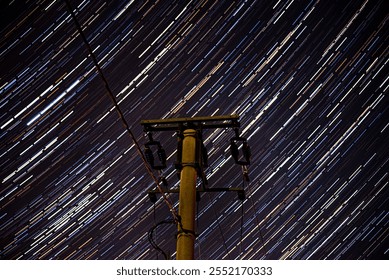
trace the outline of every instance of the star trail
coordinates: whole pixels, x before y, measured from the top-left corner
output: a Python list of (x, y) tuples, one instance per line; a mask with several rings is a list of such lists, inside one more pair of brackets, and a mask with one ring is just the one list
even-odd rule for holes
[[(235, 192), (203, 193), (197, 205), (195, 259), (387, 259), (389, 254), (388, 225), (388, 175), (389, 170), (388, 137), (388, 6), (381, 0), (331, 1), (280, 0), (271, 1), (69, 1), (77, 23), (72, 16), (65, 1), (5, 1), (1, 2), (0, 75), (0, 259), (163, 259), (163, 255), (152, 247), (148, 240), (148, 232), (156, 224), (173, 216), (161, 194), (153, 204), (146, 193), (157, 186), (137, 151), (137, 143), (143, 146), (147, 140), (140, 120), (239, 114), (240, 135), (248, 139), (252, 154), (248, 182), (244, 180), (241, 166), (234, 163), (228, 146), (235, 132), (225, 127), (203, 131), (203, 141), (208, 151), (209, 165), (205, 172), (209, 188), (245, 187), (246, 200), (240, 202)], [(166, 150), (168, 166), (155, 176), (165, 176), (169, 189), (180, 186), (174, 165), (178, 136), (172, 131), (152, 134)], [(164, 224), (154, 231), (154, 241), (174, 260), (177, 228), (172, 224)], [(107, 91), (107, 84), (135, 138), (130, 137)], [(172, 207), (178, 210), (178, 194), (167, 194)]]

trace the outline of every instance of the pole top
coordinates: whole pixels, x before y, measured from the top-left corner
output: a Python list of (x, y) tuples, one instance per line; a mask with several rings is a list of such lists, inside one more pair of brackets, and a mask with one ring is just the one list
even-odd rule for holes
[(234, 114), (232, 115), (211, 116), (199, 117), (192, 117), (160, 119), (148, 120), (142, 120), (140, 125), (143, 125), (146, 132), (153, 131), (174, 131), (181, 130), (189, 128), (199, 128), (203, 129), (218, 128), (225, 128), (229, 127), (236, 128), (240, 127), (239, 119), (239, 115)]

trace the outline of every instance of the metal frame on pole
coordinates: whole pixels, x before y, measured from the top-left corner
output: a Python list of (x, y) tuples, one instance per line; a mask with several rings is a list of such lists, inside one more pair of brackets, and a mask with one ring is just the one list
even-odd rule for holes
[[(175, 165), (180, 171), (180, 185), (179, 190), (175, 189), (164, 191), (167, 193), (179, 193), (179, 215), (177, 239), (177, 260), (189, 260), (194, 259), (194, 245), (196, 236), (195, 231), (195, 220), (196, 198), (197, 192), (216, 191), (237, 191), (239, 199), (244, 199), (244, 190), (235, 188), (204, 188), (197, 191), (196, 186), (198, 171), (201, 170), (203, 181), (205, 176), (202, 170), (202, 160), (200, 150), (203, 146), (201, 134), (203, 129), (228, 128), (233, 128), (237, 130), (241, 124), (238, 121), (239, 115), (228, 115), (226, 116), (218, 116), (202, 117), (147, 120), (142, 120), (140, 124), (144, 126), (145, 133), (150, 133), (154, 131), (177, 131), (181, 138), (179, 142), (178, 164)], [(149, 191), (149, 195), (154, 195), (159, 191)]]

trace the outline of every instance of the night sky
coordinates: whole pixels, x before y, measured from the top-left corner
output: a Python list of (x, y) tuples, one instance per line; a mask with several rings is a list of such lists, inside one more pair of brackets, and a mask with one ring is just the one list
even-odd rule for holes
[[(163, 254), (153, 248), (148, 240), (148, 231), (158, 223), (173, 217), (161, 194), (155, 204), (150, 201), (147, 191), (156, 187), (109, 95), (111, 91), (141, 149), (147, 140), (140, 120), (239, 114), (240, 135), (248, 139), (252, 153), (248, 182), (244, 180), (241, 166), (234, 163), (228, 147), (234, 131), (228, 128), (203, 130), (204, 144), (208, 151), (209, 165), (205, 170), (209, 188), (245, 188), (246, 198), (242, 203), (234, 192), (202, 193), (196, 213), (195, 259), (388, 259), (388, 175), (389, 170), (388, 135), (388, 7), (384, 0), (322, 1), (70, 1), (74, 13), (93, 54), (89, 52), (65, 1), (16, 1), (1, 2), (0, 76), (0, 259), (164, 259)], [(165, 176), (171, 189), (180, 185), (175, 169), (177, 138), (175, 131), (155, 132), (152, 137), (161, 143), (168, 156), (168, 167), (155, 177)], [(177, 225), (165, 223), (157, 227), (153, 239), (171, 259), (175, 259)], [(168, 194), (174, 209), (178, 210), (178, 194)], [(98, 73), (93, 56), (101, 69), (103, 77)]]

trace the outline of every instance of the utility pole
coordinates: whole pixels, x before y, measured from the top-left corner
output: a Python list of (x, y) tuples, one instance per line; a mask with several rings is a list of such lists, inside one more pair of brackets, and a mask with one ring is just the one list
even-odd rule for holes
[[(196, 189), (197, 176), (203, 179), (203, 185), (207, 184), (203, 169), (206, 164), (204, 157), (206, 153), (204, 145), (202, 141), (202, 132), (204, 129), (227, 128), (235, 128), (235, 136), (231, 140), (231, 153), (236, 163), (244, 166), (249, 164), (250, 153), (248, 145), (245, 138), (239, 137), (238, 133), (238, 129), (240, 125), (238, 121), (239, 115), (230, 115), (228, 116), (196, 117), (192, 118), (180, 118), (149, 120), (142, 120), (141, 123), (144, 127), (144, 131), (148, 134), (150, 141), (144, 145), (147, 148), (146, 157), (153, 168), (159, 170), (166, 167), (166, 157), (165, 152), (159, 142), (152, 139), (151, 133), (154, 131), (177, 131), (178, 135), (177, 160), (176, 167), (180, 172), (180, 184), (179, 189), (167, 189), (165, 193), (179, 193), (179, 209), (178, 213), (179, 217), (177, 237), (177, 260), (189, 260), (194, 259), (194, 247), (196, 235), (195, 222), (196, 196), (198, 192), (209, 192), (232, 191), (237, 192), (239, 199), (244, 200), (245, 197), (243, 188), (208, 188)], [(151, 150), (152, 145), (158, 148), (157, 155), (159, 159), (163, 164), (159, 165), (155, 163)], [(242, 141), (243, 145), (243, 156), (239, 157), (237, 141)], [(149, 191), (149, 195), (155, 196), (159, 191)]]
[(179, 203), (179, 217), (181, 217), (181, 222), (178, 226), (177, 245), (177, 260), (190, 260), (194, 258), (195, 227), (196, 189), (196, 181), (197, 177), (196, 164), (196, 152), (197, 132), (193, 129), (187, 129), (183, 132), (182, 155), (182, 168), (180, 176)]

